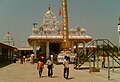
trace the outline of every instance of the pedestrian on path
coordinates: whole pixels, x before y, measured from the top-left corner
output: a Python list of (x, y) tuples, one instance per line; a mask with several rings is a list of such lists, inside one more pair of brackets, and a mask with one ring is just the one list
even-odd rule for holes
[(52, 62), (50, 55), (46, 63), (48, 70), (48, 77), (52, 77), (53, 73), (53, 60)]
[(102, 60), (102, 67), (105, 68), (105, 63), (106, 57), (104, 52), (103, 51)]
[(31, 57), (30, 55), (31, 61), (30, 60), (31, 64), (34, 64), (34, 53), (32, 51)]
[(44, 68), (44, 64), (42, 60), (43, 59), (39, 59), (37, 64), (37, 68), (39, 71), (39, 77), (42, 77), (42, 72)]
[(66, 56), (65, 55), (63, 63), (64, 67), (64, 78), (68, 79), (69, 73), (69, 58)]
[(25, 54), (23, 57), (23, 62), (25, 62)]
[(21, 54), (20, 59), (20, 64), (23, 64), (23, 56)]

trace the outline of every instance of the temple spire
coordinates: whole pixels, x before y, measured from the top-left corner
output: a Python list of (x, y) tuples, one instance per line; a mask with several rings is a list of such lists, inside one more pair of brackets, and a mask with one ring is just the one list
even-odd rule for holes
[(9, 30), (7, 33), (8, 34), (10, 34)]
[(49, 3), (48, 10), (50, 10), (50, 5)]

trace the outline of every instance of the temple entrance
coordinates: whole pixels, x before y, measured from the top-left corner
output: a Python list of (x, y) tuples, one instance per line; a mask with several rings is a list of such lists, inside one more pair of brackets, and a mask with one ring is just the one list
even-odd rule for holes
[(60, 52), (60, 43), (51, 43), (50, 42), (49, 47), (50, 52), (52, 52), (56, 54), (59, 54)]

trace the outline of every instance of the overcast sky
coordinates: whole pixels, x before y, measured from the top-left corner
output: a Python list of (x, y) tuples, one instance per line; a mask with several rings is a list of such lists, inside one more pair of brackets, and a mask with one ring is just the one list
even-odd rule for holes
[[(101, 38), (108, 39), (113, 43), (116, 45), (118, 45), (118, 35), (117, 30), (118, 18), (120, 15), (120, 0), (67, 0), (68, 4), (68, 10), (69, 24), (69, 28), (72, 28), (78, 26), (78, 25), (85, 28), (87, 30), (87, 34), (94, 38), (92, 39), (97, 39)], [(50, 4), (52, 12), (55, 13), (56, 16), (59, 21), (61, 21), (61, 17), (58, 16), (58, 8), (61, 7), (61, 0), (0, 0), (0, 42), (2, 42), (3, 38), (6, 34), (9, 31), (14, 39), (16, 46), (22, 45), (21, 44), (22, 42), (26, 42), (29, 35), (30, 36), (32, 33), (33, 22), (38, 22), (39, 25), (41, 25), (43, 20), (44, 15), (47, 11), (49, 3)]]

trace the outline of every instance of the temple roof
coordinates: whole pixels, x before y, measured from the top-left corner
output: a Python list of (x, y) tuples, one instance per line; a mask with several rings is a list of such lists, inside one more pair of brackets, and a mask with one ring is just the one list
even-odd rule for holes
[[(63, 36), (36, 36), (32, 35), (28, 37), (28, 41), (30, 44), (31, 45), (33, 44), (31, 43), (35, 41), (40, 42), (48, 42), (46, 41), (53, 42), (62, 42), (63, 40)], [(85, 43), (92, 41), (92, 38), (90, 36), (86, 35), (87, 36), (69, 36), (69, 41), (80, 42), (87, 42)]]
[[(47, 11), (44, 15), (43, 21), (41, 25), (38, 27), (32, 28), (32, 35), (28, 37), (28, 41), (31, 46), (31, 42), (34, 41), (39, 41), (37, 42), (46, 41), (50, 40), (48, 41), (54, 41), (52, 42), (56, 41), (61, 42), (63, 39), (62, 32), (63, 34), (62, 29), (62, 23), (59, 21), (57, 21), (55, 14), (52, 12), (50, 6), (49, 6)], [(81, 42), (85, 41), (88, 42), (92, 40), (92, 39), (93, 38), (88, 35), (86, 35), (86, 29), (79, 26), (75, 27), (70, 29), (68, 29), (69, 33), (69, 40), (73, 40), (76, 41)]]

